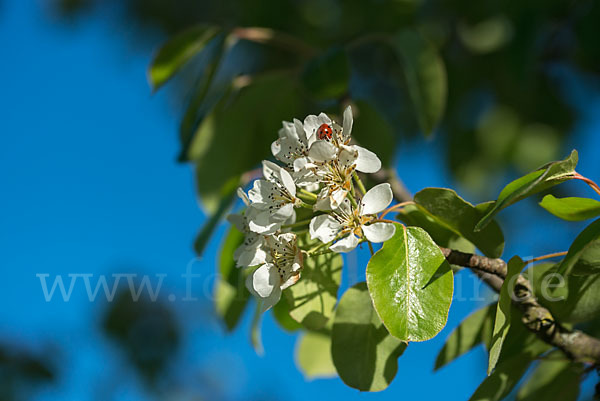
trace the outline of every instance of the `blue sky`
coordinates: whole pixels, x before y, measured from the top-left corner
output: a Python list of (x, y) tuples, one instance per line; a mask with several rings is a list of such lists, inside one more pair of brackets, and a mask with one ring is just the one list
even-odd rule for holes
[[(45, 301), (36, 274), (111, 273), (167, 274), (163, 290), (180, 298), (185, 289), (180, 276), (194, 256), (191, 244), (204, 219), (195, 195), (192, 168), (175, 162), (179, 147), (176, 132), (178, 115), (164, 92), (152, 96), (145, 75), (151, 53), (133, 50), (113, 24), (94, 15), (73, 25), (58, 24), (39, 3), (14, 0), (3, 3), (0, 9), (0, 43), (3, 53), (0, 74), (4, 79), (0, 100), (2, 122), (0, 160), (2, 195), (0, 199), (0, 245), (4, 283), (0, 295), (0, 341), (40, 352), (58, 348), (54, 358), (59, 366), (59, 383), (38, 393), (36, 400), (93, 400), (95, 390), (107, 382), (114, 383), (114, 400), (145, 400), (151, 398), (115, 346), (99, 334), (98, 316), (107, 306), (102, 302), (88, 302), (82, 287), (76, 288), (70, 301)], [(288, 400), (321, 399), (332, 396), (348, 399), (392, 400), (419, 395), (429, 399), (466, 400), (484, 377), (486, 357), (481, 348), (465, 356), (449, 367), (432, 374), (435, 357), (453, 327), (479, 303), (459, 300), (453, 304), (447, 328), (432, 341), (411, 345), (399, 361), (398, 375), (388, 390), (375, 394), (360, 393), (345, 386), (339, 379), (306, 382), (295, 366), (293, 353), (296, 336), (282, 332), (267, 314), (262, 335), (266, 353), (262, 358), (256, 355), (248, 342), (249, 315), (235, 333), (227, 336), (212, 315), (208, 297), (193, 303), (174, 302), (185, 338), (175, 368), (184, 386), (192, 386), (199, 377), (211, 377), (211, 385), (200, 392), (223, 395), (226, 399), (271, 398)], [(505, 215), (516, 238), (531, 238), (545, 231), (550, 239), (529, 247), (509, 242), (506, 251), (526, 256), (555, 251), (576, 235), (580, 227), (551, 220), (534, 227), (529, 223), (543, 212), (524, 202), (513, 215)], [(412, 192), (426, 186), (452, 186), (441, 159), (443, 142), (416, 142), (400, 148), (398, 166)], [(588, 99), (589, 112), (568, 147), (580, 147), (581, 173), (593, 177), (600, 176), (596, 154), (598, 120), (593, 114), (600, 104), (597, 97)], [(209, 288), (215, 265), (215, 254), (225, 228), (221, 227), (204, 258), (192, 267), (204, 276), (198, 281), (199, 298)], [(470, 277), (463, 277), (461, 294), (469, 298), (473, 292)], [(363, 251), (355, 261), (360, 268), (367, 262)], [(529, 222), (518, 220), (527, 212)], [(578, 187), (575, 191), (592, 196)]]

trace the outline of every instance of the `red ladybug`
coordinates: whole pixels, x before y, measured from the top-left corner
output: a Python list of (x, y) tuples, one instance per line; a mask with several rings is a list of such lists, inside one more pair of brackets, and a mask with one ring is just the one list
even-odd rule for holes
[(317, 131), (317, 135), (318, 139), (323, 140), (328, 140), (332, 138), (333, 131), (330, 125), (324, 123), (319, 127)]

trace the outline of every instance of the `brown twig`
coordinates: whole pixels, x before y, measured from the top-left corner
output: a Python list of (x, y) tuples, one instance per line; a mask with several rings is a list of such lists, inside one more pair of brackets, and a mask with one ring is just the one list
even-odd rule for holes
[[(515, 294), (513, 302), (522, 313), (522, 323), (543, 341), (560, 349), (571, 359), (578, 362), (589, 362), (600, 365), (600, 340), (590, 336), (580, 331), (567, 329), (557, 322), (550, 311), (537, 302), (530, 283), (524, 276), (519, 275), (515, 287)], [(482, 256), (460, 252), (446, 248), (440, 248), (449, 263), (466, 267), (471, 269), (489, 284), (498, 293), (507, 274), (507, 265), (503, 260), (487, 258)], [(497, 277), (493, 279), (488, 275)]]

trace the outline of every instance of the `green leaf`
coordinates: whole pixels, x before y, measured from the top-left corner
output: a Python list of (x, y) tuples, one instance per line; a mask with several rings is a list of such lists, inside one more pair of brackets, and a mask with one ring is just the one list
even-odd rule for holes
[(476, 225), (484, 215), (484, 213), (457, 195), (455, 191), (443, 188), (426, 188), (417, 193), (414, 197), (414, 201), (423, 209), (430, 214), (449, 230), (465, 238), (475, 245), (488, 257), (497, 258), (501, 256), (504, 248), (504, 238), (501, 230), (496, 222), (492, 222), (479, 232), (473, 231)]
[(486, 378), (480, 385), (470, 399), (470, 401), (497, 401), (501, 400), (508, 395), (527, 370), (532, 360), (530, 356), (526, 354), (517, 354), (499, 364), (491, 375)]
[[(270, 146), (280, 128), (283, 120), (291, 120), (300, 110), (300, 101), (294, 81), (288, 74), (274, 73), (258, 77), (236, 94), (221, 100), (214, 109), (201, 123), (191, 145), (188, 158), (196, 163), (197, 188), (205, 207), (214, 212), (223, 195), (223, 186), (236, 177), (259, 166), (261, 160), (270, 158)], [(260, 105), (260, 112), (256, 111)]]
[(194, 56), (202, 51), (211, 39), (212, 39), (221, 31), (217, 28), (212, 26), (196, 26), (180, 33), (167, 41), (159, 50), (151, 63), (148, 74), (150, 83), (155, 91), (165, 83), (187, 62)]
[(208, 59), (204, 70), (198, 74), (200, 74), (191, 91), (191, 95), (184, 114), (180, 123), (179, 130), (181, 149), (178, 161), (183, 162), (189, 161), (188, 157), (193, 140), (199, 124), (203, 119), (226, 94), (230, 90), (231, 82), (229, 76), (215, 81), (215, 76), (229, 48), (225, 36), (219, 36), (214, 51), (208, 54)]
[(576, 401), (579, 394), (579, 387), (584, 371), (583, 365), (574, 363), (569, 360), (564, 360), (566, 357), (559, 350), (552, 354), (558, 354), (562, 356), (563, 360), (543, 360), (539, 363), (529, 379), (521, 387), (517, 395), (517, 401), (535, 401), (539, 400), (550, 401)]
[(507, 275), (501, 288), (499, 299), (496, 310), (495, 320), (493, 329), (492, 336), (487, 374), (489, 376), (497, 364), (503, 344), (510, 327), (511, 322), (512, 298), (514, 295), (514, 290), (518, 276), (525, 265), (521, 258), (515, 256), (509, 260), (507, 270)]
[(300, 337), (296, 349), (296, 363), (306, 379), (325, 378), (335, 377), (337, 375), (335, 366), (334, 366), (331, 354), (331, 339), (329, 335), (313, 332), (307, 332)]
[(404, 341), (425, 341), (435, 336), (445, 326), (453, 292), (453, 276), (450, 266), (438, 247), (424, 229), (396, 224), (396, 232), (371, 259), (368, 264), (366, 273), (368, 288), (376, 310), (390, 334)]
[(378, 155), (381, 161), (383, 166), (391, 166), (395, 149), (395, 141), (393, 128), (380, 112), (376, 109), (368, 102), (357, 100), (353, 108), (354, 120), (352, 132), (352, 136), (360, 145), (365, 147)]
[(491, 338), (496, 308), (496, 304), (491, 304), (480, 309), (471, 314), (456, 327), (447, 340), (437, 357), (435, 365), (436, 370), (453, 361), (457, 358), (469, 351), (481, 343), (488, 345)]
[(405, 30), (392, 38), (391, 44), (401, 61), (410, 97), (416, 111), (419, 124), (424, 136), (430, 136), (438, 125), (444, 112), (447, 94), (447, 78), (444, 63), (436, 48), (421, 36), (417, 31)]
[(318, 330), (324, 327), (333, 315), (341, 278), (342, 258), (340, 254), (328, 254), (305, 258), (301, 279), (294, 285), (284, 291), (290, 307), (290, 316), (305, 327), (312, 330)]
[(578, 275), (583, 275), (596, 273), (600, 273), (600, 218), (585, 228), (575, 239), (570, 247), (566, 256), (560, 264), (556, 273), (566, 276), (571, 274)]
[(550, 263), (535, 264), (526, 271), (528, 278), (533, 284), (534, 293), (539, 302), (550, 308), (555, 318), (562, 323), (579, 323), (597, 320), (600, 316), (600, 275), (575, 276), (570, 274), (564, 282), (565, 277), (557, 273), (558, 265)]
[(251, 325), (250, 332), (250, 340), (254, 350), (257, 354), (262, 356), (264, 353), (264, 347), (263, 347), (261, 330), (263, 313), (262, 312), (262, 306), (260, 300), (256, 306)]
[(236, 248), (241, 245), (245, 236), (236, 229), (232, 227), (226, 237), (222, 247), (219, 264), (219, 271), (220, 275), (215, 284), (215, 306), (217, 314), (223, 321), (227, 330), (232, 331), (237, 325), (248, 303), (250, 294), (246, 288), (244, 275), (242, 270), (236, 267), (233, 255)]
[(413, 226), (420, 227), (429, 233), (435, 243), (440, 246), (457, 250), (467, 253), (473, 253), (475, 250), (475, 246), (463, 237), (457, 234), (421, 207), (414, 205), (407, 205), (399, 211), (396, 217), (408, 226)]
[(551, 195), (546, 195), (540, 203), (542, 207), (555, 216), (568, 221), (580, 221), (589, 219), (600, 216), (600, 202), (593, 199), (587, 198), (570, 197), (564, 198), (556, 198)]
[(569, 157), (561, 161), (557, 161), (549, 163), (530, 173), (506, 185), (500, 193), (494, 205), (480, 221), (475, 227), (475, 231), (481, 231), (493, 218), (499, 211), (527, 197), (559, 184), (572, 178), (578, 161), (578, 155), (577, 151), (573, 150)]
[(334, 364), (341, 379), (348, 385), (362, 391), (381, 391), (388, 387), (395, 376), (397, 371), (397, 359), (405, 350), (407, 344), (389, 335), (374, 309), (367, 287), (364, 283), (360, 283), (346, 291), (342, 297), (336, 311), (333, 325), (331, 351)]
[(312, 59), (306, 66), (301, 76), (301, 80), (307, 90), (317, 99), (334, 99), (339, 98), (346, 94), (348, 90), (350, 77), (350, 70), (348, 58), (343, 48), (334, 47), (322, 55)]
[(294, 320), (290, 315), (290, 308), (286, 298), (284, 297), (277, 303), (273, 306), (272, 311), (275, 320), (279, 325), (280, 327), (289, 332), (294, 332), (299, 330), (303, 328), (303, 326)]
[(540, 355), (551, 349), (549, 345), (537, 338), (534, 334), (527, 330), (521, 322), (521, 315), (514, 306), (510, 318), (511, 322), (510, 329), (503, 346), (496, 368), (491, 375), (486, 378), (480, 385), (470, 400), (483, 400), (494, 401), (502, 399), (509, 394), (527, 370), (530, 364)]
[(218, 204), (216, 209), (209, 219), (205, 222), (194, 243), (194, 249), (197, 255), (201, 256), (203, 252), (219, 223), (222, 220), (236, 198), (236, 192), (240, 181), (238, 177), (234, 177), (222, 187), (223, 194)]

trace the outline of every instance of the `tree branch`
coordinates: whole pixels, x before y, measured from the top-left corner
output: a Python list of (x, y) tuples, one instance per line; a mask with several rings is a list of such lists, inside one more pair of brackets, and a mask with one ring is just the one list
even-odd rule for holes
[[(522, 323), (543, 341), (562, 350), (572, 360), (580, 362), (590, 362), (600, 366), (600, 340), (590, 336), (578, 330), (569, 330), (556, 321), (550, 311), (538, 303), (535, 297), (529, 281), (519, 274), (515, 287), (515, 296), (512, 301), (522, 313)], [(478, 277), (499, 293), (507, 273), (507, 264), (501, 259), (494, 259), (440, 247), (444, 255), (450, 264), (457, 265), (471, 269)], [(382, 169), (377, 173), (370, 176), (377, 182), (389, 182), (396, 200), (400, 202), (412, 201), (412, 196), (406, 188), (393, 169)]]
[[(578, 362), (591, 362), (595, 364), (600, 364), (600, 340), (590, 336), (578, 330), (571, 330), (564, 327), (557, 322), (549, 310), (537, 302), (530, 283), (524, 276), (519, 275), (515, 286), (515, 295), (512, 302), (522, 313), (522, 323), (543, 341), (560, 349), (570, 358)], [(465, 253), (441, 247), (442, 252), (449, 263), (466, 267), (471, 269), (498, 293), (507, 274), (507, 265), (503, 260), (487, 258), (477, 255)]]

